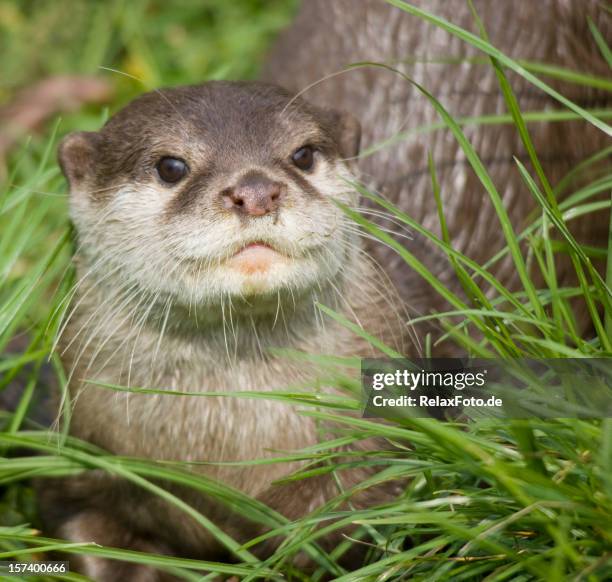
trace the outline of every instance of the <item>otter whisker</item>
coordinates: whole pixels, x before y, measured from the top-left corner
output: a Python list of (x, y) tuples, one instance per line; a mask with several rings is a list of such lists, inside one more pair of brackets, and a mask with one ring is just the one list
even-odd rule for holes
[(230, 357), (230, 352), (228, 343), (227, 332), (226, 330), (227, 326), (225, 310), (225, 301), (224, 294), (222, 294), (221, 297), (222, 324), (223, 335), (226, 354), (228, 359), (228, 363), (231, 365), (233, 362), (231, 355)]
[[(98, 323), (94, 326), (89, 335), (86, 339), (82, 339), (79, 344), (77, 352), (67, 378), (69, 384), (81, 360), (87, 349), (94, 340), (102, 331), (105, 325), (108, 325), (108, 319), (105, 317), (99, 319)], [(131, 295), (138, 287), (137, 283), (133, 283), (128, 289), (128, 296), (121, 301), (122, 297), (119, 293), (116, 297), (111, 296), (111, 300), (114, 300), (108, 312), (105, 313), (105, 316), (111, 315), (115, 316), (119, 314), (122, 306), (132, 299)], [(101, 313), (102, 308), (106, 306), (106, 301), (100, 305), (82, 326), (62, 352), (64, 355), (72, 344), (79, 336), (82, 332), (91, 322), (91, 318), (96, 316)]]
[[(60, 355), (64, 355), (87, 327), (108, 304), (116, 300), (124, 289), (130, 290), (136, 288), (138, 284), (132, 281), (124, 281), (121, 285), (115, 292), (115, 294), (109, 294), (103, 302), (98, 305), (96, 309), (94, 309), (81, 326), (73, 335), (69, 342), (64, 346)], [(79, 303), (83, 303), (94, 290), (94, 286), (92, 285), (87, 292), (83, 294)], [(76, 306), (66, 323), (66, 326), (74, 313), (76, 313), (78, 306)]]

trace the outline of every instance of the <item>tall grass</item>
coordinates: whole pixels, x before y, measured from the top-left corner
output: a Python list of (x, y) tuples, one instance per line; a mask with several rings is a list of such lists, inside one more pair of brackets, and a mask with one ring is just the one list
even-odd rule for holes
[[(96, 127), (107, 114), (98, 111), (78, 114), (52, 127), (45, 142), (27, 144), (11, 158), (10, 175), (0, 199), (0, 390), (18, 376), (26, 386), (14, 412), (0, 415), (0, 492), (0, 559), (37, 560), (52, 550), (101, 556), (157, 566), (186, 580), (213, 580), (218, 574), (238, 576), (242, 580), (271, 579), (320, 580), (328, 576), (342, 581), (383, 580), (604, 580), (612, 577), (612, 421), (575, 419), (502, 421), (487, 419), (466, 423), (443, 423), (430, 419), (411, 418), (384, 424), (342, 413), (361, 409), (359, 381), (336, 370), (337, 358), (315, 356), (329, 379), (345, 389), (346, 398), (323, 397), (312, 385), (276, 393), (229, 393), (222, 397), (274, 398), (299, 407), (306, 414), (339, 427), (337, 435), (310, 448), (252, 464), (304, 460), (303, 468), (287, 479), (304, 479), (326, 472), (333, 474), (366, 462), (381, 470), (355, 490), (405, 478), (408, 485), (395, 502), (363, 510), (347, 509), (343, 502), (355, 491), (339, 489), (338, 496), (300, 520), (289, 521), (260, 502), (190, 471), (188, 465), (117, 457), (63, 434), (53, 434), (28, 419), (28, 410), (46, 382), (49, 355), (57, 385), (66, 389), (60, 361), (49, 351), (71, 282), (70, 247), (63, 186), (53, 155), (58, 135), (70, 127)], [(482, 28), (479, 37), (404, 3), (389, 0), (391, 4), (433, 22), (481, 51), (497, 75), (509, 114), (468, 120), (454, 119), (425, 87), (419, 87), (440, 115), (440, 125), (410, 130), (420, 132), (449, 128), (495, 206), (507, 247), (482, 266), (451, 247), (434, 166), (431, 162), (432, 194), (436, 198), (442, 227), (440, 238), (358, 183), (354, 187), (401, 223), (422, 234), (446, 254), (472, 303), (445, 288), (409, 250), (360, 214), (344, 209), (364, 230), (389, 245), (452, 305), (452, 311), (422, 316), (442, 323), (448, 336), (474, 355), (484, 357), (610, 357), (612, 329), (612, 260), (603, 278), (593, 267), (592, 258), (610, 257), (609, 249), (584, 248), (572, 236), (568, 225), (573, 216), (609, 211), (611, 201), (600, 197), (612, 188), (610, 167), (591, 182), (572, 192), (572, 179), (610, 156), (612, 147), (582, 161), (567, 178), (551, 186), (532, 147), (529, 130), (534, 123), (580, 117), (608, 133), (611, 110), (588, 111), (554, 94), (567, 109), (557, 113), (520, 111), (505, 73), (509, 68), (550, 94), (552, 89), (536, 75), (550, 73), (609, 90), (609, 80), (580, 76), (580, 71), (536, 70), (511, 59), (490, 45)], [(29, 482), (32, 477), (69, 475), (95, 468), (114, 474), (166, 499), (211, 532), (236, 558), (233, 564), (198, 561), (50, 539), (41, 534)], [(112, 2), (121, 33), (118, 39), (99, 10), (92, 10), (96, 40), (88, 44), (81, 65), (106, 62), (125, 71), (125, 63), (139, 62), (149, 85), (194, 80), (189, 65), (176, 74), (171, 59), (191, 54), (185, 46), (172, 55), (162, 54), (151, 40), (174, 17), (155, 3), (138, 3), (125, 14)], [(494, 184), (461, 128), (466, 123), (514, 123), (529, 155), (534, 176), (517, 160), (517, 168), (540, 211), (522, 232), (515, 231), (500, 200), (500, 184)], [(270, 530), (264, 536), (284, 539), (277, 551), (265, 561), (255, 557), (251, 550), (257, 539), (243, 546), (158, 483), (178, 483), (211, 496)], [(511, 256), (522, 283), (520, 291), (510, 290), (494, 277), (492, 267), (503, 254)], [(574, 325), (571, 298), (585, 296), (596, 337), (581, 338)], [(578, 288), (562, 287), (557, 280), (554, 258), (561, 252), (570, 257), (577, 274)], [(389, 449), (351, 456), (337, 448), (376, 436), (388, 440)], [(334, 552), (324, 552), (316, 539), (347, 524), (359, 526)], [(344, 570), (339, 557), (355, 543), (368, 549), (366, 564), (354, 573)], [(306, 575), (292, 565), (293, 556), (305, 550), (319, 566), (315, 573)], [(232, 70), (244, 47), (224, 55), (230, 74), (253, 72), (243, 63)], [(534, 258), (546, 285), (537, 287), (526, 268), (526, 249)], [(359, 327), (322, 305), (322, 312), (363, 334)], [(262, 18), (280, 23), (287, 13), (277, 7)], [(148, 36), (136, 24), (143, 15), (153, 32)], [(592, 30), (604, 55), (610, 54), (604, 38)], [(239, 2), (259, 16), (257, 2)], [(263, 42), (269, 30), (248, 30)], [(340, 361), (344, 369), (360, 365), (356, 360)], [(480, 280), (493, 289), (493, 295), (481, 292)], [(0, 10), (17, 10), (17, 4), (3, 3)], [(66, 580), (83, 580), (81, 575), (55, 576)], [(221, 74), (205, 67), (208, 76)]]

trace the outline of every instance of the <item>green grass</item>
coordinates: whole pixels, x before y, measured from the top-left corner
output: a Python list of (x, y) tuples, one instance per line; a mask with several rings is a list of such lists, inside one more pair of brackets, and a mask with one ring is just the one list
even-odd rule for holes
[[(358, 383), (352, 377), (339, 377), (332, 356), (316, 358), (328, 376), (346, 389), (346, 398), (323, 397), (310, 387), (288, 387), (285, 393), (224, 394), (228, 397), (272, 398), (293, 404), (320, 421), (333, 421), (340, 428), (334, 439), (278, 458), (274, 462), (304, 460), (303, 469), (288, 479), (303, 479), (325, 471), (333, 474), (366, 461), (382, 469), (358, 489), (404, 477), (408, 483), (401, 497), (389, 505), (357, 511), (341, 509), (349, 490), (295, 523), (248, 496), (195, 474), (186, 465), (116, 457), (64, 434), (52, 435), (26, 418), (36, 395), (72, 279), (64, 183), (53, 157), (58, 138), (70, 129), (97, 129), (109, 113), (103, 108), (87, 108), (52, 124), (10, 155), (8, 176), (0, 197), (0, 390), (19, 374), (27, 385), (16, 412), (0, 414), (0, 559), (34, 560), (50, 550), (99, 555), (158, 566), (186, 580), (213, 580), (217, 572), (246, 580), (271, 579), (319, 580), (328, 575), (342, 581), (381, 580), (603, 580), (612, 576), (612, 421), (565, 419), (448, 423), (412, 418), (385, 424), (341, 414), (360, 407)], [(488, 357), (610, 357), (612, 330), (612, 260), (603, 277), (594, 269), (592, 259), (609, 257), (610, 249), (584, 248), (573, 238), (568, 227), (574, 215), (610, 211), (611, 167), (574, 191), (574, 179), (610, 156), (611, 147), (582, 162), (565, 180), (550, 185), (531, 144), (530, 131), (538, 122), (582, 118), (608, 134), (611, 109), (585, 111), (553, 91), (542, 78), (550, 76), (610, 90), (609, 81), (533, 63), (517, 63), (490, 45), (484, 29), (476, 36), (398, 1), (390, 3), (427, 19), (483, 51), (481, 66), (494, 66), (508, 110), (507, 114), (455, 120), (425, 87), (419, 87), (439, 114), (440, 123), (390, 138), (381, 148), (414, 134), (449, 128), (494, 204), (508, 246), (482, 266), (450, 247), (434, 164), (430, 164), (433, 191), (443, 228), (440, 238), (359, 184), (354, 186), (400, 222), (422, 234), (445, 253), (472, 302), (447, 290), (408, 249), (362, 216), (345, 209), (364, 230), (394, 247), (404, 260), (449, 301), (453, 311), (422, 316), (439, 320), (452, 338), (473, 355)], [(9, 98), (15, 87), (44, 75), (65, 72), (96, 73), (111, 77), (117, 92), (111, 111), (146, 88), (213, 78), (254, 76), (270, 37), (291, 17), (293, 3), (254, 1), (188, 3), (136, 2), (22, 2), (0, 0), (0, 47), (2, 51), (0, 98)], [(93, 468), (105, 470), (167, 499), (210, 531), (237, 558), (234, 564), (203, 562), (49, 539), (41, 534), (29, 481), (32, 477), (69, 475)], [(529, 155), (533, 176), (517, 159), (517, 169), (540, 210), (521, 232), (513, 229), (500, 200), (500, 184), (494, 184), (463, 131), (464, 125), (514, 123)], [(262, 562), (250, 552), (254, 542), (243, 546), (157, 483), (175, 482), (211, 495), (267, 528), (285, 540), (273, 556)], [(512, 69), (560, 101), (567, 110), (521, 112), (504, 72)], [(496, 260), (509, 253), (523, 284), (519, 291), (508, 290), (491, 272)], [(570, 299), (585, 295), (596, 336), (585, 338), (577, 333)], [(349, 523), (359, 524), (359, 530), (336, 550), (325, 554), (316, 538)], [(367, 565), (355, 572), (344, 571), (338, 557), (353, 543), (368, 544)], [(336, 448), (374, 436), (386, 438), (391, 448), (351, 457)], [(560, 252), (570, 256), (577, 274), (577, 288), (565, 288), (557, 280), (554, 259)], [(292, 556), (305, 549), (320, 567), (309, 577), (291, 566)], [(545, 285), (536, 287), (526, 265), (528, 255), (541, 272)], [(68, 5), (75, 6), (72, 27), (57, 27)], [(60, 387), (66, 386), (60, 362), (54, 354), (50, 360)], [(322, 312), (361, 333), (359, 327), (322, 305)], [(611, 53), (601, 34), (590, 26), (604, 57)], [(102, 66), (123, 71), (141, 80), (98, 69)], [(493, 295), (481, 292), (482, 280), (493, 289)], [(19, 336), (24, 347), (6, 349)], [(375, 338), (368, 338), (383, 351), (387, 349)], [(340, 363), (356, 367), (356, 360)]]

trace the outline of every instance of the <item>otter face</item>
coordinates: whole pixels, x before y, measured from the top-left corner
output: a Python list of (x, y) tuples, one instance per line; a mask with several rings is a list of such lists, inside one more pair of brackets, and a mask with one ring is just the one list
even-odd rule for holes
[(77, 133), (67, 136), (60, 146), (60, 163), (70, 185), (71, 217), (77, 229), (80, 251), (88, 268), (98, 269), (102, 276), (113, 271), (124, 280), (154, 294), (171, 297), (182, 304), (216, 305), (226, 298), (243, 297), (254, 303), (285, 294), (298, 298), (338, 277), (355, 248), (346, 217), (332, 200), (354, 203), (354, 195), (346, 181), (351, 175), (342, 159), (358, 154), (359, 125), (348, 116), (316, 108), (274, 86), (257, 83), (210, 82), (199, 86), (163, 90), (141, 96), (117, 114), (97, 133)]

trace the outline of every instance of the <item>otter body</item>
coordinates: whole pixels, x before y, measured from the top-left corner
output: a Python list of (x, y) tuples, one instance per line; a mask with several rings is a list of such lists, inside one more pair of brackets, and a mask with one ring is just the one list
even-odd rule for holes
[[(380, 283), (380, 275), (361, 249), (356, 232), (335, 201), (356, 205), (356, 196), (347, 182), (354, 177), (343, 160), (358, 153), (359, 124), (345, 114), (312, 106), (277, 87), (260, 83), (211, 82), (203, 85), (158, 91), (142, 96), (112, 118), (100, 132), (71, 134), (61, 143), (60, 162), (70, 185), (70, 208), (77, 235), (75, 295), (60, 336), (59, 349), (67, 369), (73, 405), (69, 432), (114, 454), (195, 463), (192, 469), (260, 500), (291, 519), (301, 517), (339, 493), (338, 484), (329, 474), (288, 485), (272, 484), (299, 468), (299, 463), (235, 466), (206, 463), (259, 460), (317, 444), (322, 427), (292, 406), (269, 399), (195, 396), (189, 394), (314, 389), (317, 382), (316, 367), (271, 351), (278, 347), (313, 354), (376, 355), (368, 343), (329, 318), (324, 321), (317, 302), (330, 306), (403, 352), (406, 329), (393, 288)], [(91, 471), (77, 477), (42, 484), (43, 517), (52, 533), (70, 540), (211, 559), (226, 557), (227, 550), (206, 529), (170, 504), (136, 486), (102, 472)], [(171, 490), (241, 543), (262, 533), (261, 525), (250, 523), (218, 502), (187, 489), (171, 486)], [(158, 579), (155, 570), (84, 556), (74, 566), (97, 580)], [(154, 388), (162, 393), (117, 392), (100, 384), (131, 388)], [(341, 477), (344, 488), (353, 485), (367, 474), (353, 471)]]
[[(399, 74), (373, 67), (344, 70), (350, 63), (379, 62), (394, 67), (426, 88), (457, 119), (509, 113), (498, 80), (487, 56), (449, 33), (382, 0), (311, 0), (304, 2), (293, 24), (281, 37), (271, 53), (264, 74), (265, 80), (277, 83), (322, 106), (339, 103), (359, 119), (362, 127), (362, 150), (366, 150), (399, 134), (443, 121), (428, 99)], [(436, 234), (440, 232), (427, 155), (432, 156), (441, 191), (448, 228), (454, 248), (483, 264), (505, 245), (504, 236), (490, 199), (449, 129), (409, 135), (358, 161), (363, 182)], [(604, 38), (612, 38), (612, 16), (595, 0), (496, 1), (474, 0), (474, 5), (493, 45), (512, 58), (551, 65), (608, 78), (611, 71), (589, 31), (587, 16), (594, 21)], [(527, 226), (527, 218), (537, 205), (517, 169), (514, 155), (535, 175), (516, 128), (511, 124), (481, 125), (467, 123), (463, 129), (485, 166), (501, 196), (517, 233)], [(585, 121), (529, 124), (529, 131), (547, 177), (553, 186), (583, 159), (609, 145), (611, 137)], [(407, 269), (403, 260), (387, 247), (366, 240), (368, 251), (384, 266), (415, 314), (424, 314), (449, 308), (415, 273)], [(479, 35), (478, 26), (465, 0), (412, 0), (408, 3)], [(440, 251), (415, 234), (412, 240), (398, 239), (447, 285), (456, 289), (452, 268)], [(562, 109), (561, 104), (511, 71), (506, 71), (523, 112)], [(541, 76), (544, 81), (584, 108), (604, 107), (610, 103), (610, 93)], [(609, 219), (605, 211), (569, 222), (575, 236), (586, 244), (606, 246)], [(521, 285), (510, 255), (490, 268), (506, 287), (515, 290)], [(574, 269), (569, 260), (557, 271), (561, 283), (569, 284)], [(591, 169), (595, 171), (610, 163), (609, 157)], [(398, 230), (391, 222), (381, 222), (392, 230)], [(364, 201), (365, 208), (381, 208)]]

